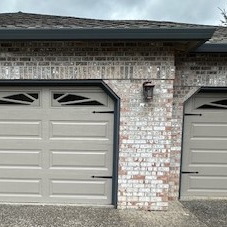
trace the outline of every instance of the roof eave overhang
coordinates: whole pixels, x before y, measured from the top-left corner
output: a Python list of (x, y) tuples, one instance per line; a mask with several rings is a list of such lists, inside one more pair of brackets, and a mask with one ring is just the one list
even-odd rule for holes
[(192, 52), (199, 53), (227, 53), (227, 43), (220, 43), (216, 44), (210, 43), (205, 43), (199, 47), (195, 50)]
[(64, 40), (124, 40), (144, 40), (167, 41), (193, 41), (200, 42), (204, 43), (211, 38), (216, 28), (189, 28), (185, 29), (181, 28), (138, 28), (134, 29), (128, 28), (92, 28), (88, 29), (80, 28), (68, 28), (47, 29), (27, 28), (14, 28), (12, 29), (0, 29), (0, 40), (3, 41), (31, 40), (49, 40), (53, 41)]

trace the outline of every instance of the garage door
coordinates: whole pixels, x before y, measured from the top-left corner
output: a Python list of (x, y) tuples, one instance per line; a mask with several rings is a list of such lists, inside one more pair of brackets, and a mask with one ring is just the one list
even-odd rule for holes
[(205, 197), (227, 197), (227, 93), (223, 92), (219, 93), (201, 92), (193, 97), (186, 103), (185, 110), (184, 125), (183, 148), (181, 184), (181, 199)]
[(9, 202), (31, 202), (54, 203), (112, 204), (112, 182), (113, 150), (113, 101), (101, 88), (95, 87), (36, 87), (16, 89), (6, 88), (0, 90), (0, 201)]

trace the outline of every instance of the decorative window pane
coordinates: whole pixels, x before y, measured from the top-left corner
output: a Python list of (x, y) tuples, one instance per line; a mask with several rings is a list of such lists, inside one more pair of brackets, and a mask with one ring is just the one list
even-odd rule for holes
[(34, 99), (38, 99), (38, 93), (28, 93), (28, 95), (34, 98)]
[(53, 99), (54, 99), (56, 104), (56, 102), (58, 103), (57, 106), (93, 106), (103, 106), (104, 104), (99, 101), (94, 99), (94, 98), (89, 97), (85, 97), (85, 96), (79, 94), (61, 93), (54, 93), (53, 95)]
[(55, 100), (64, 95), (63, 93), (59, 94), (60, 93), (57, 93), (53, 94), (53, 96)]
[(211, 103), (215, 104), (218, 104), (223, 105), (227, 107), (227, 99), (222, 100), (213, 102)]
[(58, 99), (58, 102), (63, 103), (64, 102), (77, 101), (89, 99), (87, 98), (76, 95), (69, 94), (67, 95), (62, 98)]
[(227, 107), (221, 106), (214, 106), (206, 104), (204, 105), (203, 105), (197, 108), (198, 109), (227, 109)]
[(28, 105), (37, 106), (37, 102), (39, 97), (39, 94), (37, 93), (25, 93), (7, 92), (0, 92), (0, 105), (11, 105), (9, 106), (16, 105)]
[(97, 105), (95, 106), (99, 105), (97, 106), (104, 105), (97, 101), (87, 101), (85, 102), (76, 103), (72, 103), (66, 104), (68, 103), (62, 105), (75, 105), (73, 106), (78, 105), (86, 105), (88, 106), (93, 105)]
[(200, 105), (202, 106), (197, 107), (197, 109), (227, 109), (227, 99), (223, 99), (223, 100), (214, 101), (206, 104)]
[(23, 101), (28, 102), (32, 102), (35, 100), (33, 99), (32, 99), (24, 94), (15, 94), (17, 95), (6, 96), (3, 98), (14, 100)]

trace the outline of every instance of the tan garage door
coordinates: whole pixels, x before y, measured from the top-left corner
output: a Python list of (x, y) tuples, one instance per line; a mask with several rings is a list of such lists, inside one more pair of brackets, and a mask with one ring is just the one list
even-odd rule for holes
[(114, 107), (112, 99), (101, 89), (97, 87), (35, 87), (13, 88), (6, 87), (0, 90), (0, 201), (9, 202), (31, 202), (54, 203), (111, 204), (112, 192), (113, 141), (113, 113)]
[(185, 108), (184, 126), (183, 147), (182, 165), (181, 184), (181, 199), (185, 199), (205, 197), (205, 198), (212, 197), (227, 197), (227, 93), (211, 93), (203, 92), (196, 95), (187, 102)]

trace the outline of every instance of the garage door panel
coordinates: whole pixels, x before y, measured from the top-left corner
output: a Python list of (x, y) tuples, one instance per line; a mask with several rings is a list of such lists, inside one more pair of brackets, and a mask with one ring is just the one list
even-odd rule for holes
[(214, 150), (209, 149), (205, 150), (191, 150), (190, 152), (191, 156), (190, 161), (191, 165), (196, 164), (194, 165), (199, 164), (213, 165), (227, 165), (226, 163), (227, 157), (227, 149), (225, 150)]
[(1, 178), (0, 179), (0, 198), (6, 196), (37, 196), (41, 197), (41, 179), (36, 179), (34, 178), (30, 179), (24, 178), (26, 179)]
[(226, 196), (227, 190), (227, 177), (223, 176), (224, 177), (204, 176), (192, 176), (188, 175), (190, 176), (183, 176), (182, 179), (182, 190), (186, 191), (185, 192), (182, 196), (183, 199), (185, 195), (186, 196), (211, 196), (215, 197), (220, 196)]
[(107, 196), (99, 196), (86, 195), (82, 196), (51, 196), (46, 199), (47, 202), (53, 204), (55, 203), (60, 204), (58, 203), (66, 204), (75, 203), (73, 204), (78, 204), (99, 205), (104, 205), (111, 204), (111, 199)]
[(189, 141), (188, 139), (188, 144), (185, 146), (189, 147), (194, 150), (195, 149), (208, 150), (212, 149), (214, 150), (218, 148), (218, 150), (222, 150), (226, 149), (227, 145), (227, 140), (223, 139), (224, 140), (213, 140), (209, 139), (203, 140), (190, 139)]
[(91, 139), (107, 139), (108, 137), (108, 122), (101, 122), (93, 121), (95, 122), (81, 121), (77, 121), (79, 122), (73, 121), (53, 121), (51, 122), (50, 123), (50, 138), (53, 139), (78, 139), (82, 140)]
[(68, 168), (80, 168), (78, 169), (88, 168), (88, 167), (93, 169), (96, 168), (107, 168), (107, 151), (91, 151), (93, 152), (87, 151), (58, 151), (54, 150), (56, 151), (51, 151), (50, 163), (50, 167), (53, 168), (63, 168), (61, 169)]
[(81, 200), (82, 203), (93, 203), (96, 201), (102, 201), (101, 203), (105, 202), (106, 203), (110, 203), (111, 199), (109, 198), (108, 194), (111, 189), (112, 181), (107, 179), (108, 180), (89, 180), (85, 179), (81, 180), (66, 179), (63, 180), (59, 179), (51, 179), (50, 182), (50, 190), (51, 188), (50, 197), (53, 198), (61, 198), (75, 200)]
[(40, 179), (46, 177), (47, 172), (41, 167), (34, 167), (36, 168), (30, 167), (25, 167), (23, 168), (18, 167), (14, 168), (1, 168), (0, 171), (0, 178), (7, 178), (20, 179), (27, 178), (32, 179), (34, 176), (34, 178), (38, 178)]
[(34, 121), (16, 120), (0, 120), (0, 129), (1, 127), (0, 134), (0, 139), (21, 138), (25, 139), (29, 139), (33, 138), (40, 139), (41, 137), (41, 121)]
[(111, 156), (112, 145), (104, 146), (105, 145), (100, 146), (93, 142), (93, 146), (85, 145), (84, 142), (82, 146), (78, 146), (72, 145), (70, 150), (68, 146), (67, 150), (62, 145), (62, 149), (58, 149), (61, 147), (55, 147), (55, 149), (51, 149), (49, 153), (50, 154), (49, 163), (50, 169), (54, 169), (57, 171), (71, 171), (75, 173), (81, 174), (85, 173), (91, 176), (95, 174), (101, 175), (105, 175), (112, 176), (112, 154)]
[(210, 121), (208, 122), (203, 122), (193, 123), (191, 124), (192, 130), (193, 139), (194, 138), (207, 138), (211, 139), (222, 138), (226, 138), (227, 132), (227, 124), (223, 123), (210, 122)]
[(16, 150), (40, 150), (45, 149), (45, 145), (43, 144), (43, 140), (39, 139), (32, 139), (34, 138), (29, 139), (17, 138), (14, 138), (16, 137), (8, 139), (0, 140), (0, 150), (5, 150), (3, 149), (10, 150), (15, 150), (16, 147)]
[(199, 175), (219, 175), (221, 176), (226, 175), (227, 171), (227, 162), (226, 164), (227, 156), (227, 152), (223, 151), (211, 151), (207, 150), (209, 151), (204, 151), (200, 152), (190, 151), (188, 158), (187, 165), (187, 170), (190, 171), (195, 171), (199, 172)]
[(0, 169), (3, 168), (38, 168), (42, 167), (42, 151), (40, 150), (7, 150), (1, 149), (0, 152)]
[(60, 196), (64, 195), (71, 196), (90, 195), (95, 196), (93, 195), (102, 196), (106, 194), (106, 187), (107, 181), (102, 180), (96, 181), (98, 180), (79, 180), (67, 179), (63, 178), (65, 179), (51, 179), (50, 182), (51, 186), (50, 188), (52, 189), (50, 194), (53, 196)]

